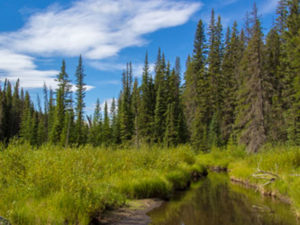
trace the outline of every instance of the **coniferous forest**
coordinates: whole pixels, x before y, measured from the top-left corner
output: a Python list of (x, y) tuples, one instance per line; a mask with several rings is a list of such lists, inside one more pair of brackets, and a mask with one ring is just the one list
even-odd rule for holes
[(245, 24), (234, 23), (232, 27), (223, 28), (221, 20), (212, 9), (210, 23), (206, 25), (200, 19), (195, 35), (193, 53), (185, 60), (186, 68), (183, 81), (181, 77), (182, 67), (179, 57), (172, 65), (166, 58), (160, 48), (158, 51), (154, 74), (150, 74), (147, 53), (141, 82), (133, 78), (131, 62), (127, 64), (122, 76), (122, 89), (118, 99), (114, 99), (109, 112), (107, 104), (102, 110), (98, 99), (94, 114), (86, 117), (84, 113), (84, 98), (86, 93), (84, 80), (85, 74), (80, 56), (76, 72), (76, 93), (71, 93), (71, 84), (65, 69), (65, 62), (62, 63), (61, 70), (57, 77), (58, 86), (56, 90), (48, 90), (46, 84), (44, 88), (43, 105), (37, 99), (35, 106), (29, 94), (20, 89), (18, 81), (13, 87), (7, 79), (3, 84), (0, 94), (0, 140), (5, 143), (14, 138), (21, 138), (36, 146), (48, 143), (64, 146), (90, 144), (94, 146), (123, 145), (133, 145), (138, 147), (142, 144), (157, 144), (169, 147), (189, 142), (196, 150), (207, 151), (213, 146), (219, 147), (228, 145), (239, 144), (246, 146), (249, 152), (257, 152), (265, 143), (300, 145), (299, 76), (298, 66), (299, 30), (300, 25), (299, 2), (295, 0), (281, 0), (278, 7), (276, 21), (267, 34), (263, 34), (257, 6), (247, 15)]
[[(163, 49), (158, 49), (154, 70), (150, 70), (149, 53), (145, 54), (143, 72), (140, 79), (133, 76), (133, 65), (129, 61), (121, 75), (122, 87), (118, 97), (101, 107), (99, 95), (92, 116), (85, 113), (85, 98), (87, 91), (85, 82), (84, 59), (80, 56), (74, 73), (77, 80), (71, 81), (67, 71), (64, 59), (56, 79), (58, 88), (52, 89), (45, 84), (43, 90), (43, 96), (33, 99), (29, 92), (20, 87), (20, 80), (12, 83), (8, 80), (3, 81), (0, 88), (0, 224), (18, 224), (22, 225), (41, 224), (100, 224), (105, 212), (126, 205), (129, 199), (151, 198), (172, 199), (177, 190), (186, 190), (193, 180), (202, 178), (213, 171), (227, 171), (230, 179), (290, 203), (293, 214), (300, 217), (300, 6), (300, 0), (279, 0), (273, 25), (267, 31), (263, 29), (259, 11), (254, 3), (251, 13), (246, 14), (244, 21), (235, 22), (229, 27), (223, 27), (222, 18), (211, 11), (210, 23), (206, 24), (200, 19), (196, 27), (192, 53), (185, 59), (176, 58), (175, 62), (170, 62), (165, 56)], [(277, 224), (273, 222), (260, 224)], [(294, 224), (285, 222), (279, 224)]]

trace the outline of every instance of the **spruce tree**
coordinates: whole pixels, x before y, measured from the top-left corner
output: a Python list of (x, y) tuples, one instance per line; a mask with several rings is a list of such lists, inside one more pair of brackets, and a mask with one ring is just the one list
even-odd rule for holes
[(120, 124), (117, 108), (117, 104), (115, 98), (113, 98), (110, 111), (111, 123), (112, 141), (113, 144), (120, 144), (121, 142)]
[(80, 55), (75, 77), (76, 75), (76, 123), (75, 127), (76, 133), (76, 143), (80, 145), (85, 143), (86, 141), (86, 136), (83, 131), (84, 123), (83, 117), (85, 104), (84, 101), (85, 94), (86, 90), (84, 80), (85, 75), (84, 72), (82, 62), (82, 58)]
[(219, 15), (217, 23), (215, 23), (214, 10), (212, 10), (211, 21), (209, 28), (209, 43), (208, 66), (208, 75), (210, 91), (210, 109), (209, 116), (207, 120), (209, 127), (209, 141), (211, 145), (215, 145), (220, 146), (221, 144), (221, 133), (220, 129), (221, 125), (221, 107), (223, 104), (223, 89), (224, 91), (223, 82), (223, 78), (221, 73), (222, 51), (222, 30), (221, 19)]
[(190, 133), (192, 146), (196, 149), (204, 151), (208, 150), (207, 129), (207, 121), (209, 109), (209, 91), (208, 80), (206, 74), (206, 48), (204, 30), (204, 26), (202, 20), (200, 20), (197, 27), (194, 44), (193, 56), (192, 61), (188, 63), (187, 68), (185, 75), (185, 88), (184, 92), (185, 114), (188, 119), (187, 121), (187, 125)]
[(127, 63), (126, 71), (123, 72), (122, 80), (122, 84), (121, 101), (121, 105), (119, 105), (119, 111), (121, 138), (123, 142), (127, 142), (127, 141), (131, 140), (134, 130), (133, 124), (134, 124), (132, 111), (131, 110), (131, 104), (132, 84), (132, 65), (130, 62), (128, 65)]
[(160, 50), (159, 52), (156, 64), (156, 70), (155, 81), (154, 85), (156, 92), (155, 96), (156, 96), (155, 104), (154, 119), (154, 131), (155, 141), (159, 143), (162, 143), (166, 124), (165, 125), (166, 120), (167, 102), (167, 97), (168, 99), (167, 93), (168, 89), (167, 82), (167, 78), (169, 75), (169, 70), (170, 65), (168, 65), (166, 69), (164, 54), (160, 60)]
[(284, 105), (287, 110), (286, 116), (288, 129), (288, 139), (291, 144), (300, 145), (300, 108), (299, 104), (300, 94), (299, 88), (300, 84), (300, 71), (299, 62), (300, 56), (299, 51), (300, 47), (300, 39), (299, 35), (300, 23), (300, 4), (299, 0), (289, 0), (289, 13), (287, 19), (287, 30), (285, 33), (285, 47), (287, 58), (288, 63), (287, 67), (287, 71), (284, 77), (284, 88), (283, 97), (285, 105)]
[(22, 119), (20, 131), (20, 136), (24, 139), (30, 142), (30, 141), (32, 137), (32, 133), (33, 127), (32, 128), (33, 123), (32, 121), (33, 115), (33, 111), (31, 102), (30, 97), (28, 92), (26, 91), (25, 95), (24, 106), (22, 117)]
[(238, 83), (237, 79), (238, 75), (238, 69), (241, 56), (240, 44), (240, 40), (238, 34), (237, 25), (236, 21), (232, 27), (232, 31), (228, 30), (226, 37), (226, 44), (224, 52), (224, 57), (222, 63), (222, 67), (221, 67), (223, 79), (223, 97), (224, 95), (223, 102), (222, 112), (221, 131), (221, 138), (224, 144), (226, 144), (230, 138), (231, 134), (232, 134), (234, 125), (237, 100), (236, 96), (237, 96)]
[(149, 143), (153, 140), (153, 136), (154, 108), (155, 102), (154, 98), (155, 98), (153, 81), (149, 72), (148, 54), (146, 53), (142, 79), (141, 90), (141, 99), (139, 111), (139, 117), (138, 122), (139, 120), (141, 139), (147, 143)]
[(104, 109), (104, 115), (103, 128), (103, 132), (102, 134), (103, 138), (103, 142), (104, 146), (108, 147), (111, 143), (111, 134), (110, 121), (108, 111), (108, 107), (107, 102), (105, 102)]
[(61, 71), (57, 77), (58, 87), (56, 91), (56, 103), (53, 121), (53, 124), (51, 128), (50, 141), (55, 144), (61, 142), (61, 137), (62, 135), (66, 135), (66, 133), (62, 133), (64, 127), (66, 122), (65, 114), (67, 109), (70, 104), (70, 89), (71, 87), (69, 83), (68, 76), (66, 72), (65, 61), (63, 61), (62, 64)]
[(95, 108), (92, 121), (89, 132), (89, 138), (88, 136), (89, 143), (93, 145), (94, 146), (100, 146), (102, 142), (102, 117), (100, 104), (100, 100), (98, 99), (97, 99)]
[(140, 133), (139, 116), (139, 106), (141, 101), (140, 96), (140, 89), (138, 86), (138, 82), (137, 78), (136, 78), (133, 85), (132, 98), (132, 110), (134, 121), (134, 137), (133, 137), (136, 148), (139, 148), (140, 146)]
[(250, 38), (248, 46), (244, 53), (241, 63), (241, 73), (242, 81), (238, 96), (238, 108), (236, 122), (238, 133), (238, 137), (239, 143), (246, 146), (248, 152), (258, 152), (260, 147), (266, 142), (265, 109), (266, 94), (264, 89), (265, 85), (264, 69), (263, 64), (263, 52), (262, 52), (264, 45), (262, 39), (261, 25), (257, 15), (257, 10), (255, 4), (252, 15), (254, 23), (251, 32), (252, 36)]

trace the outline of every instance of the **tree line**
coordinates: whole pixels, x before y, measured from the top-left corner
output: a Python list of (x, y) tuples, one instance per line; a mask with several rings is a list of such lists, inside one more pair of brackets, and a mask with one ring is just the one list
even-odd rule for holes
[(75, 102), (72, 98), (71, 84), (65, 69), (65, 62), (63, 61), (60, 73), (57, 77), (58, 86), (55, 92), (44, 87), (44, 106), (42, 107), (38, 98), (35, 108), (29, 94), (19, 89), (19, 81), (12, 87), (9, 81), (5, 81), (0, 92), (0, 141), (7, 142), (14, 137), (20, 137), (34, 145), (41, 145), (47, 142), (64, 146), (90, 144), (95, 146), (132, 145), (138, 147), (144, 144), (156, 144), (170, 147), (189, 142), (195, 149), (207, 151), (214, 146), (223, 146), (240, 144), (245, 146), (249, 152), (257, 152), (265, 143), (300, 145), (300, 4), (300, 0), (280, 0), (278, 3), (276, 21), (267, 34), (264, 36), (258, 11), (255, 4), (251, 13), (247, 13), (245, 23), (240, 30), (236, 22), (224, 32), (220, 16), (216, 16), (212, 9), (210, 22), (206, 29), (202, 20), (198, 23), (194, 41), (194, 49), (192, 55), (187, 57), (183, 81), (181, 81), (181, 70), (180, 59), (176, 58), (174, 65), (167, 61), (163, 52), (159, 48), (156, 61), (154, 75), (150, 71), (147, 52), (141, 81), (133, 77), (131, 63), (127, 64), (122, 76), (122, 88), (118, 98), (113, 100), (109, 111), (106, 102), (102, 113), (99, 99), (97, 100), (94, 114), (84, 118), (84, 99), (86, 92), (84, 80), (85, 76), (80, 56), (76, 72), (76, 81)]

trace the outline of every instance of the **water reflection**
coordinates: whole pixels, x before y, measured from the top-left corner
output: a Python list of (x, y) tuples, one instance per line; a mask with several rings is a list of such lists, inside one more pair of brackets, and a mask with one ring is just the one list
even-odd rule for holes
[(149, 213), (152, 219), (152, 225), (296, 225), (297, 221), (289, 206), (281, 202), (273, 200), (269, 198), (264, 198), (258, 193), (230, 183), (228, 177), (223, 174), (211, 174), (208, 178), (193, 186), (192, 189), (184, 193), (180, 193), (171, 201), (166, 203)]

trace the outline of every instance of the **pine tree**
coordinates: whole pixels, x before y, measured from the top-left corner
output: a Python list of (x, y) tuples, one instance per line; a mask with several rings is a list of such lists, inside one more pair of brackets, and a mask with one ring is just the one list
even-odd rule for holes
[(70, 89), (71, 87), (69, 83), (68, 76), (65, 69), (65, 61), (63, 61), (62, 64), (61, 71), (57, 77), (58, 87), (56, 91), (56, 105), (54, 114), (53, 125), (51, 129), (50, 139), (51, 143), (60, 143), (61, 141), (61, 137), (62, 135), (66, 135), (66, 133), (62, 133), (65, 125), (65, 121), (66, 119), (65, 117), (66, 111), (70, 104)]
[(138, 86), (138, 82), (137, 77), (134, 82), (132, 94), (132, 109), (134, 121), (134, 141), (136, 148), (139, 148), (140, 146), (140, 133), (139, 116), (139, 107), (141, 99), (140, 98), (140, 89)]
[(276, 20), (276, 30), (280, 33), (278, 34), (283, 35), (286, 30), (287, 26), (288, 10), (288, 0), (279, 0), (278, 5), (276, 11), (276, 12), (278, 16)]
[(120, 125), (120, 123), (117, 110), (117, 106), (115, 98), (113, 98), (110, 111), (111, 121), (111, 126), (112, 138), (112, 142), (115, 144), (120, 144), (121, 142)]
[(84, 100), (86, 90), (84, 80), (85, 75), (84, 72), (82, 62), (82, 58), (80, 55), (75, 77), (76, 75), (76, 123), (75, 127), (76, 133), (76, 143), (80, 145), (85, 143), (86, 142), (86, 138), (83, 131), (84, 123), (83, 117), (84, 109), (85, 105)]
[(272, 28), (268, 34), (266, 40), (265, 52), (264, 53), (266, 79), (267, 81), (265, 87), (267, 95), (266, 107), (268, 107), (268, 112), (269, 112), (266, 116), (266, 125), (268, 141), (273, 143), (285, 141), (286, 139), (285, 129), (282, 105), (282, 90), (283, 92), (282, 79), (279, 69), (280, 67), (280, 57), (281, 45), (280, 36), (276, 29)]
[(48, 122), (47, 133), (48, 133), (47, 137), (47, 141), (51, 142), (51, 138), (50, 140), (52, 129), (54, 124), (55, 114), (55, 105), (54, 100), (55, 102), (53, 95), (53, 91), (54, 90), (50, 89), (49, 94), (48, 111)]
[(97, 146), (101, 145), (102, 141), (102, 119), (101, 112), (100, 101), (101, 100), (97, 99), (95, 108), (92, 122), (90, 127), (89, 134), (89, 144), (90, 142), (93, 146)]
[(175, 113), (175, 102), (173, 102), (168, 104), (168, 108), (166, 114), (166, 130), (164, 136), (164, 142), (165, 146), (170, 147), (174, 146), (178, 144), (178, 135), (177, 124), (178, 120), (175, 119), (177, 118), (174, 118), (176, 114)]
[(105, 102), (104, 109), (104, 114), (103, 131), (103, 142), (104, 146), (108, 147), (111, 143), (111, 133), (110, 122), (108, 112), (108, 107), (107, 102)]
[(221, 144), (221, 133), (220, 129), (221, 125), (221, 107), (223, 104), (223, 80), (221, 72), (222, 52), (222, 30), (221, 19), (219, 15), (217, 23), (215, 23), (214, 10), (212, 10), (211, 21), (209, 28), (209, 43), (208, 66), (208, 75), (210, 90), (210, 111), (209, 116), (207, 119), (209, 127), (209, 139), (210, 144), (220, 146)]
[(32, 105), (30, 99), (29, 93), (27, 92), (26, 91), (25, 96), (24, 107), (22, 117), (22, 119), (20, 131), (20, 136), (24, 139), (28, 141), (30, 141), (32, 137), (32, 132), (33, 126), (32, 128), (33, 123), (32, 120), (33, 116), (33, 112)]
[(119, 107), (119, 111), (121, 138), (123, 142), (127, 142), (127, 141), (131, 140), (134, 131), (133, 124), (133, 115), (131, 109), (131, 104), (132, 84), (132, 66), (130, 62), (127, 66), (126, 71), (123, 72), (122, 85), (121, 101), (121, 105)]
[(21, 119), (21, 103), (19, 95), (19, 84), (20, 84), (19, 80), (17, 80), (15, 85), (13, 94), (12, 99), (12, 107), (11, 114), (12, 112), (11, 125), (11, 137), (13, 137), (17, 135), (19, 131), (20, 127)]
[(222, 110), (222, 114), (223, 116), (221, 124), (221, 138), (224, 144), (227, 143), (233, 131), (234, 123), (235, 119), (235, 115), (237, 100), (236, 98), (237, 94), (238, 84), (237, 80), (238, 74), (238, 68), (241, 56), (240, 44), (240, 40), (238, 36), (237, 23), (235, 22), (232, 28), (232, 31), (228, 30), (226, 37), (226, 44), (224, 54), (224, 58), (222, 64), (223, 88), (223, 92), (224, 100)]
[(185, 88), (184, 92), (185, 114), (188, 119), (187, 124), (190, 133), (191, 139), (191, 143), (195, 149), (204, 151), (208, 150), (207, 129), (207, 124), (209, 101), (209, 90), (208, 81), (205, 70), (206, 64), (206, 47), (205, 42), (204, 27), (202, 21), (200, 20), (197, 27), (194, 44), (194, 54), (192, 60), (188, 63), (187, 70), (185, 74)]
[(241, 63), (241, 73), (242, 81), (238, 97), (238, 107), (236, 123), (239, 135), (239, 143), (247, 146), (248, 152), (258, 152), (259, 148), (265, 143), (266, 139), (265, 114), (265, 94), (264, 85), (265, 81), (264, 77), (263, 60), (262, 51), (264, 46), (262, 40), (262, 34), (259, 20), (257, 16), (257, 10), (255, 5), (252, 13), (254, 24), (251, 31), (252, 36), (250, 38), (248, 46), (244, 53)]
[(299, 55), (300, 43), (299, 31), (300, 25), (300, 4), (299, 0), (289, 0), (289, 13), (287, 19), (287, 30), (285, 33), (285, 46), (287, 62), (287, 70), (284, 77), (284, 85), (283, 100), (285, 104), (285, 109), (287, 109), (286, 120), (287, 118), (288, 134), (288, 139), (291, 144), (300, 145), (300, 107), (299, 105), (300, 93), (299, 89), (300, 85), (300, 72), (299, 65), (300, 53)]
[(154, 131), (155, 141), (159, 143), (163, 142), (163, 138), (165, 130), (166, 122), (167, 100), (168, 96), (167, 95), (168, 90), (167, 81), (167, 77), (169, 76), (170, 64), (166, 67), (165, 63), (165, 59), (164, 54), (160, 60), (160, 50), (159, 52), (156, 64), (156, 70), (155, 81), (154, 86), (156, 91), (156, 95), (154, 117)]
[(12, 135), (12, 123), (13, 119), (12, 108), (12, 88), (11, 83), (7, 80), (5, 80), (4, 89), (4, 97), (3, 95), (4, 101), (3, 107), (4, 111), (4, 115), (3, 128), (5, 141), (8, 142)]
[(148, 54), (146, 52), (145, 61), (145, 65), (144, 65), (142, 81), (141, 88), (141, 99), (139, 111), (139, 119), (141, 139), (143, 139), (146, 143), (150, 143), (152, 140), (153, 135), (154, 109), (155, 100), (153, 98), (155, 98), (153, 81), (149, 73), (149, 71)]

